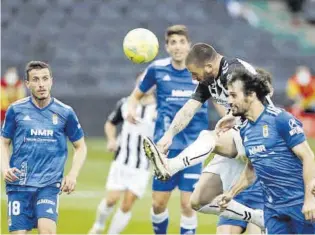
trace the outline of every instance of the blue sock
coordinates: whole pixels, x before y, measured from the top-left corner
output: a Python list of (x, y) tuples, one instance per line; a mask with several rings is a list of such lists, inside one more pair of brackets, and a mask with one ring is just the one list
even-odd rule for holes
[(151, 215), (152, 223), (155, 235), (156, 234), (166, 234), (167, 232), (169, 220), (169, 216), (167, 208), (164, 212), (163, 212), (159, 214), (154, 214), (153, 209), (151, 209)]
[(196, 233), (197, 223), (197, 217), (198, 216), (194, 215), (191, 217), (187, 217), (183, 215), (181, 215), (180, 228), (180, 234), (194, 234)]

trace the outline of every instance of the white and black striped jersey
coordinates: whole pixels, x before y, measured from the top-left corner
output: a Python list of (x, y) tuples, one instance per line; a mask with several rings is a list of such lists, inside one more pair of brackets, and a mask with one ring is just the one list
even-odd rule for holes
[(123, 98), (117, 102), (115, 110), (109, 115), (108, 120), (115, 125), (122, 123), (122, 127), (119, 139), (119, 147), (115, 155), (115, 161), (133, 168), (145, 169), (149, 169), (149, 163), (145, 155), (143, 150), (142, 143), (143, 136), (147, 136), (152, 138), (154, 130), (155, 125), (156, 113), (156, 104), (140, 105), (137, 106), (137, 115), (141, 121), (137, 124), (133, 124), (125, 120), (127, 113), (127, 98)]
[(248, 63), (242, 60), (236, 58), (232, 59), (228, 59), (223, 57), (220, 63), (219, 76), (215, 79), (214, 79), (207, 84), (203, 83), (199, 83), (195, 91), (192, 96), (192, 98), (203, 103), (211, 97), (215, 102), (228, 108), (228, 98), (227, 83), (229, 79), (231, 79), (232, 74), (236, 69), (241, 68), (248, 70), (251, 74), (256, 74), (256, 71), (254, 67)]

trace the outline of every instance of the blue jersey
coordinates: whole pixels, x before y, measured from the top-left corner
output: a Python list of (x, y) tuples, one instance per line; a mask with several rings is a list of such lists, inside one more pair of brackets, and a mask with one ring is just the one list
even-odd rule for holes
[(5, 121), (2, 128), (2, 136), (11, 139), (13, 147), (12, 155), (10, 159), (10, 167), (16, 167), (22, 172), (19, 176), (18, 180), (12, 183), (7, 183), (7, 191), (18, 190), (35, 190), (36, 188), (43, 187), (56, 183), (60, 183), (63, 176), (64, 167), (67, 157), (67, 136), (71, 142), (75, 142), (83, 137), (83, 133), (77, 117), (75, 113), (71, 107), (66, 105), (54, 98), (52, 98), (50, 103), (42, 109), (36, 107), (29, 96), (12, 104), (9, 108), (6, 114)]
[(273, 106), (267, 106), (256, 122), (246, 121), (241, 129), (241, 135), (246, 153), (254, 167), (255, 171), (263, 189), (264, 195), (265, 207), (274, 208), (286, 207), (303, 203), (304, 199), (304, 192), (303, 169), (301, 160), (292, 152), (292, 148), (306, 140), (302, 127), (302, 123), (289, 113)]
[[(146, 70), (142, 81), (139, 86), (139, 88), (142, 92), (146, 92), (156, 84), (157, 108), (157, 117), (154, 135), (154, 141), (157, 142), (164, 134), (169, 127), (176, 114), (191, 97), (198, 83), (194, 82), (192, 79), (191, 73), (186, 69), (178, 70), (173, 67), (171, 63), (171, 58), (167, 58), (165, 59), (157, 60), (150, 65)], [(208, 104), (206, 103), (202, 105), (202, 106), (185, 129), (174, 137), (172, 147), (171, 145), (170, 150), (181, 150), (185, 148), (197, 138), (200, 132), (200, 131), (208, 129)]]

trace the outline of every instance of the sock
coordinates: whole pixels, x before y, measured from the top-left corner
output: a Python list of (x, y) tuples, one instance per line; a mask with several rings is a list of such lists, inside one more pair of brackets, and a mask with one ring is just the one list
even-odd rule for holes
[(261, 210), (256, 210), (243, 205), (234, 200), (231, 200), (228, 205), (227, 209), (222, 212), (220, 211), (219, 206), (215, 203), (211, 203), (204, 206), (197, 211), (199, 212), (207, 214), (213, 214), (225, 217), (231, 219), (248, 221), (257, 225), (260, 227), (264, 227), (264, 223), (263, 214)]
[(102, 200), (98, 206), (96, 216), (96, 218), (94, 223), (93, 228), (97, 230), (104, 230), (105, 226), (105, 222), (108, 217), (112, 212), (113, 211), (113, 207), (108, 207), (106, 201), (107, 200)]
[(167, 209), (163, 212), (159, 214), (154, 214), (154, 212), (152, 208), (151, 209), (151, 215), (152, 223), (155, 235), (156, 234), (167, 234), (168, 224), (169, 220), (169, 216), (168, 209)]
[(128, 224), (131, 218), (131, 211), (124, 213), (126, 212), (121, 211), (121, 209), (118, 209), (113, 218), (111, 222), (110, 227), (107, 233), (108, 234), (120, 234)]
[(196, 233), (197, 223), (197, 217), (195, 213), (192, 217), (187, 217), (183, 215), (181, 215), (180, 226), (180, 234), (194, 234)]
[(168, 159), (167, 166), (168, 169), (171, 174), (172, 175), (185, 168), (191, 166), (201, 163), (205, 160), (206, 160), (209, 155), (213, 150), (215, 147), (215, 142), (214, 133), (210, 131), (202, 131), (196, 140), (179, 154), (179, 155), (174, 158)]

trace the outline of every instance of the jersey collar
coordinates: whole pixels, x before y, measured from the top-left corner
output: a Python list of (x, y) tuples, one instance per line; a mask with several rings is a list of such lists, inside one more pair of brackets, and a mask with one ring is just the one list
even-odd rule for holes
[(33, 102), (32, 99), (31, 95), (30, 98), (30, 102), (37, 110), (42, 111), (46, 110), (47, 108), (51, 106), (54, 102), (54, 98), (52, 96), (51, 99), (50, 103), (46, 106), (42, 108), (37, 107)]
[(252, 125), (256, 125), (256, 123), (258, 123), (263, 116), (266, 111), (267, 107), (265, 104), (264, 109), (257, 119), (255, 120), (257, 121), (252, 121), (248, 120)]

